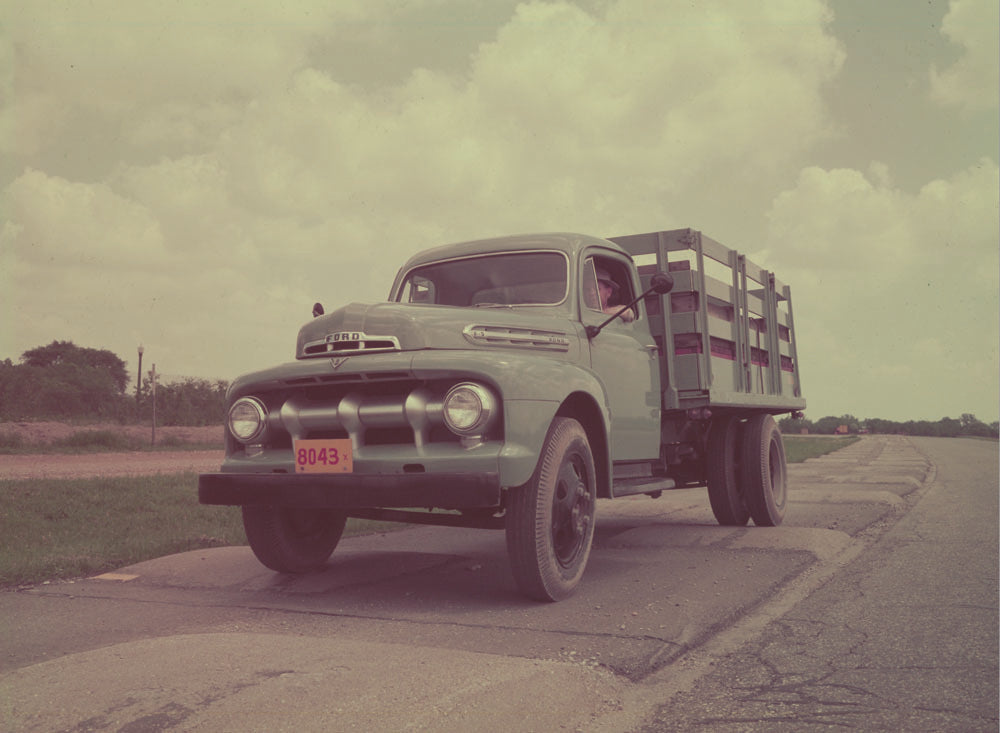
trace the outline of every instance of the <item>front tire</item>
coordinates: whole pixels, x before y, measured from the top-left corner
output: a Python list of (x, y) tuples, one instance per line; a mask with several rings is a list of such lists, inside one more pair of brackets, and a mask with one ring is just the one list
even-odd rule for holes
[(277, 572), (294, 574), (303, 573), (319, 568), (327, 561), (341, 538), (346, 524), (346, 514), (331, 509), (313, 509), (261, 506), (243, 506), (242, 510), (244, 527), (249, 544), (259, 561), (268, 568)]
[(737, 417), (717, 417), (711, 424), (707, 444), (707, 488), (712, 511), (719, 524), (725, 526), (745, 526), (751, 516), (742, 492), (741, 455), (742, 451), (741, 438), (741, 422)]
[(521, 592), (534, 600), (553, 601), (564, 599), (573, 593), (584, 572), (592, 544), (596, 502), (596, 473), (592, 454), (585, 432), (579, 422), (570, 418), (556, 418), (550, 427), (538, 465), (532, 478), (524, 485), (510, 490), (506, 524), (506, 542), (514, 579)]
[(751, 417), (744, 427), (743, 451), (742, 460), (744, 495), (751, 516), (756, 526), (777, 526), (782, 522), (787, 500), (787, 468), (782, 436), (771, 414), (762, 414)]

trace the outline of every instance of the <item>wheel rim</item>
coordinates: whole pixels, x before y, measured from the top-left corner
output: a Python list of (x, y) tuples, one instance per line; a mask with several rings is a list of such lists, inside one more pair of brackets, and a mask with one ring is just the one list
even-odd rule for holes
[(770, 481), (770, 489), (775, 506), (780, 509), (784, 506), (786, 498), (786, 485), (781, 454), (780, 447), (777, 441), (772, 439), (769, 446), (768, 456)]
[(561, 566), (570, 567), (585, 545), (592, 521), (593, 503), (589, 488), (589, 482), (584, 462), (580, 456), (573, 454), (565, 459), (560, 467), (556, 482), (553, 502), (552, 541), (555, 557)]

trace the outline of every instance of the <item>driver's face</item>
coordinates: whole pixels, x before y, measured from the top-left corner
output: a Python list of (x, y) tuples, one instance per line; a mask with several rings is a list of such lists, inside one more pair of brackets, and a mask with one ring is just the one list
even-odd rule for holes
[(613, 291), (612, 285), (606, 280), (602, 279), (598, 281), (598, 288), (600, 295), (602, 305), (606, 306), (609, 299)]

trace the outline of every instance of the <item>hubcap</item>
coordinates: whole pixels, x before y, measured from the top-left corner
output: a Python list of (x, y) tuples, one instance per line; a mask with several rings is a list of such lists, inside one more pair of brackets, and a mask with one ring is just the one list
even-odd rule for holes
[(556, 559), (564, 567), (572, 564), (584, 546), (592, 519), (593, 507), (588, 487), (586, 472), (582, 461), (579, 456), (573, 455), (565, 458), (558, 473), (553, 501), (552, 528), (552, 538)]

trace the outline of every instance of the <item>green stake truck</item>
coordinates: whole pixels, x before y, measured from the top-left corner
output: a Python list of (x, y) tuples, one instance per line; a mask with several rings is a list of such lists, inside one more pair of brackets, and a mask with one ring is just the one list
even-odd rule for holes
[(241, 506), (248, 542), (263, 565), (283, 573), (306, 572), (324, 566), (338, 542), (348, 517), (504, 529), (513, 577), (522, 593), (539, 600), (558, 600), (571, 594), (583, 575), (592, 544), (597, 499), (643, 494), (655, 498), (668, 489), (706, 486), (714, 516), (723, 525), (779, 525), (787, 497), (784, 446), (773, 416), (803, 410), (789, 288), (741, 255), (694, 230), (685, 229), (602, 239), (575, 234), (523, 235), (448, 245), (414, 255), (398, 273), (387, 303), (349, 304), (327, 315), (317, 303), (313, 319), (299, 330), (294, 362), (239, 377), (230, 385), (226, 457), (220, 471), (198, 477), (201, 503)]

